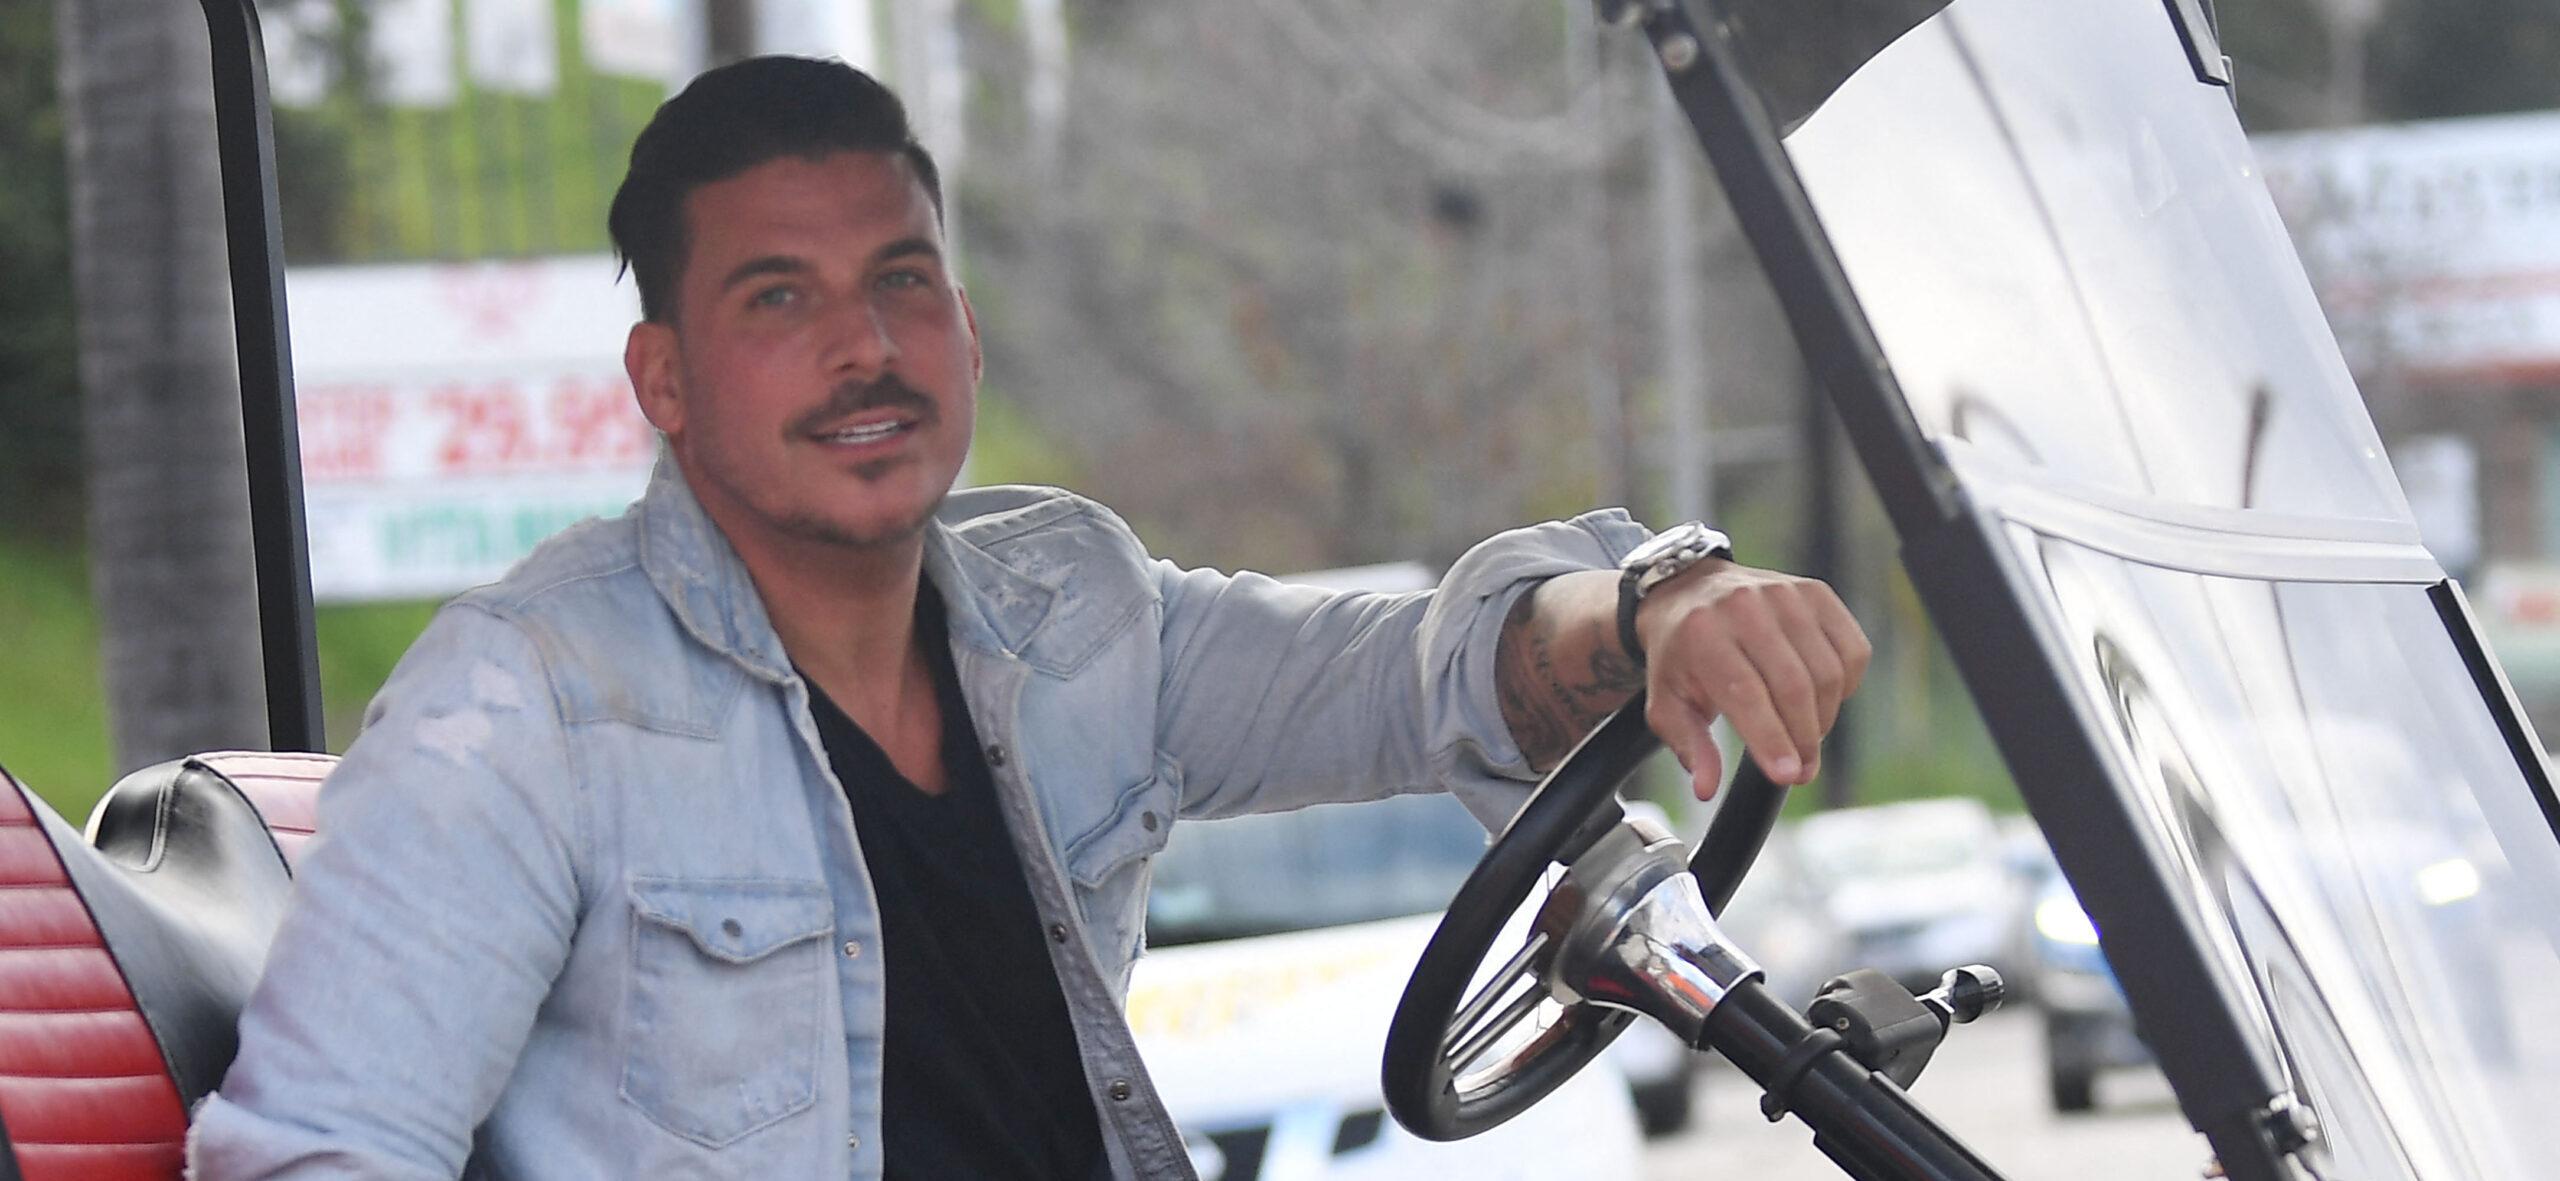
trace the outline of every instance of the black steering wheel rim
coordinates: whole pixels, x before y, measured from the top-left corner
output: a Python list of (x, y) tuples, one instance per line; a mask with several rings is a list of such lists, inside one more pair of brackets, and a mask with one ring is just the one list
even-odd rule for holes
[[(1481, 1133), (1512, 1118), (1556, 1089), (1601, 1052), (1634, 1017), (1623, 1010), (1584, 1003), (1571, 1004), (1517, 1068), (1464, 1094), (1443, 1050), (1470, 985), (1501, 932), (1551, 864), (1570, 862), (1623, 819), (1614, 790), (1661, 746), (1644, 721), (1645, 696), (1640, 692), (1582, 740), (1550, 773), (1500, 834), (1459, 889), (1416, 966), (1387, 1033), (1381, 1078), (1387, 1107), (1403, 1126), (1427, 1140), (1455, 1140)], [(1743, 757), (1735, 781), (1690, 864), (1712, 909), (1721, 912), (1774, 824), (1784, 794)]]

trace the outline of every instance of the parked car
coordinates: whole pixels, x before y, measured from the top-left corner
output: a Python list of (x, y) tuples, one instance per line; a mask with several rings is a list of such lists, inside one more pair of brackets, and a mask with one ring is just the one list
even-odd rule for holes
[[(2508, 1069), (2516, 1065), (2515, 1034), (2499, 952), (2503, 936), (2483, 899), (2484, 870), (2501, 873), (2503, 867), (2488, 836), (2467, 851), (2433, 826), (2411, 822), (2407, 817), (2362, 815), (2301, 837), (2292, 866), (2297, 887), (2352, 894), (2383, 920), (2367, 937), (2392, 951), (2399, 971), (2424, 975), (2426, 993), (2443, 1001), (2414, 1016), (2434, 1039), (2463, 1038), (2475, 1060), (2488, 1069)], [(2096, 1082), (2106, 1071), (2151, 1065), (2153, 1056), (2136, 1031), (2121, 988), (2099, 945), (2098, 934), (2050, 855), (2038, 843), (2036, 857), (2015, 856), (2034, 899), (2024, 924), (2032, 952), (2018, 980), (2044, 1020), (2048, 1090), (2056, 1112), (2079, 1112), (2094, 1108)], [(2350, 751), (2369, 778), (2389, 782), (2397, 776), (2386, 748), (2353, 742), (2353, 730), (2332, 724), (2328, 736), (2334, 747)], [(2384, 790), (2363, 797), (2387, 813), (2414, 805)]]
[[(1257, 1177), (1389, 1178), (1635, 1176), (1640, 1166), (1642, 1130), (1622, 1063), (1673, 1062), (1685, 1118), (1691, 1055), (1658, 1026), (1640, 1021), (1604, 1059), (1532, 1110), (1486, 1135), (1451, 1143), (1424, 1142), (1384, 1117), (1377, 1062), (1389, 1017), (1441, 911), (1484, 849), (1485, 831), (1453, 797), (1423, 795), (1179, 825), (1155, 865), (1148, 923), (1149, 952), (1134, 969), (1128, 1007), (1132, 1028), (1204, 1181), (1253, 1181)], [(1667, 1042), (1672, 1054), (1652, 1054), (1647, 1037)]]
[(2015, 931), (2024, 893), (2005, 861), (1999, 831), (1987, 806), (1971, 798), (1942, 798), (1899, 802), (1820, 813), (1798, 822), (1795, 841), (1807, 874), (1821, 892), (1831, 918), (1849, 935), (1849, 962), (1840, 966), (1877, 968), (1916, 992), (1934, 988), (1947, 968), (1984, 962), (2012, 976), (2023, 959)]
[(2124, 994), (2099, 945), (2098, 933), (2061, 873), (2041, 873), (2030, 920), (2033, 953), (2025, 973), (2044, 1026), (2045, 1067), (2050, 1101), (2056, 1112), (2079, 1113), (2094, 1107), (2096, 1079), (2106, 1070), (2150, 1065), (2151, 1053), (2136, 1032)]
[(1741, 946), (1748, 949), (1776, 995), (1799, 1008), (1809, 1004), (1826, 980), (1853, 964), (1855, 952), (1850, 933), (1831, 915), (1822, 888), (1805, 871), (1797, 824), (1789, 822), (1774, 827), (1720, 918), (1720, 926)]

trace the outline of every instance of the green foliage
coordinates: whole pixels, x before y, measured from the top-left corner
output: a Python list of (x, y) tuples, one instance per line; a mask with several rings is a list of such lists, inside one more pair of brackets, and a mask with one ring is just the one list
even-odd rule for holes
[(363, 6), (341, 0), (341, 33), (334, 47), (337, 83), (318, 107), (278, 110), (276, 120), (288, 260), (299, 263), (520, 257), (604, 250), (606, 207), (626, 165), (629, 145), (665, 94), (661, 81), (598, 74), (583, 59), (576, 0), (553, 0), (559, 87), (550, 95), (530, 96), (486, 91), (461, 69), (454, 103), (442, 108), (393, 107), (366, 99)]
[(981, 389), (970, 461), (970, 481), (977, 484), (1042, 484), (1073, 488), (1082, 483), (1083, 471), (1068, 449), (1046, 434), (999, 391)]
[(1022, 7), (1021, 0), (968, 0), (967, 7), (973, 17), (991, 31), (1011, 33), (1021, 28)]
[[(1940, 707), (1940, 724), (1921, 741), (1863, 741), (1856, 771), (1859, 805), (1909, 799), (1957, 796), (1977, 797), (2000, 813), (2023, 811), (2023, 800), (1969, 698), (1960, 688), (1934, 699)], [(1879, 696), (1873, 703), (1887, 709), (1895, 706)], [(1797, 800), (1790, 804), (1809, 804), (1810, 800)]]

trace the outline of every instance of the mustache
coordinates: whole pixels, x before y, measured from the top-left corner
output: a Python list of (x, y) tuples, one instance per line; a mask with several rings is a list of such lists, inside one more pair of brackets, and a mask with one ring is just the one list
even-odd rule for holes
[(870, 382), (847, 382), (836, 387), (825, 402), (794, 423), (794, 434), (811, 433), (833, 421), (865, 412), (883, 409), (903, 410), (916, 417), (920, 425), (932, 425), (939, 417), (934, 402), (892, 374)]

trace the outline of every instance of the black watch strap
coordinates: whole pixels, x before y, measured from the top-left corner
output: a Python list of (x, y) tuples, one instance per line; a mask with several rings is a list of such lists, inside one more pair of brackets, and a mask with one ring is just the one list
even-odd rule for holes
[(1636, 627), (1637, 612), (1642, 596), (1639, 571), (1629, 570), (1621, 573), (1618, 586), (1617, 628), (1619, 641), (1625, 654), (1637, 669), (1642, 670), (1646, 664)]
[(1630, 551), (1621, 564), (1617, 620), (1619, 642), (1628, 659), (1640, 670), (1646, 662), (1636, 626), (1639, 604), (1652, 587), (1670, 579), (1706, 558), (1731, 559), (1732, 551), (1728, 537), (1693, 520), (1666, 530)]

